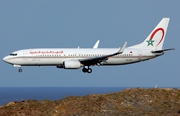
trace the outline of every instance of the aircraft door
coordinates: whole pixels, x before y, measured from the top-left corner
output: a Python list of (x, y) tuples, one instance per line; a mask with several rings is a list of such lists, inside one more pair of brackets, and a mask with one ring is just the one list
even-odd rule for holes
[(24, 55), (23, 60), (28, 60), (28, 53), (27, 52), (23, 52), (23, 57)]
[(28, 59), (28, 54), (25, 50), (23, 53), (23, 60), (24, 64), (28, 64), (27, 65), (29, 64)]
[(140, 51), (138, 51), (138, 59), (141, 60), (142, 58), (142, 52)]

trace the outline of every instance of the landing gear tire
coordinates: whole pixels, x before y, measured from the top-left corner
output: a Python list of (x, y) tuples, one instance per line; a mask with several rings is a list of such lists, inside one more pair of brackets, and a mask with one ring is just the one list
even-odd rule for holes
[(89, 67), (87, 70), (88, 73), (91, 73), (92, 71), (91, 67), (90, 69)]
[(88, 69), (84, 68), (81, 70), (85, 73), (88, 71), (86, 70)]
[(92, 71), (92, 69), (90, 68), (84, 68), (81, 70), (85, 73), (88, 72), (86, 73), (91, 73)]
[(17, 70), (21, 73), (22, 71), (22, 69)]

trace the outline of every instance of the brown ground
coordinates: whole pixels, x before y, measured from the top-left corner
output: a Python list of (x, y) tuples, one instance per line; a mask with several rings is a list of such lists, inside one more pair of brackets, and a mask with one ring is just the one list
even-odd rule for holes
[(158, 88), (148, 89), (135, 88), (133, 89), (126, 89), (121, 92), (106, 94), (100, 94), (102, 95), (97, 94), (81, 97), (76, 96), (72, 96), (59, 100), (52, 101), (48, 100), (36, 101), (38, 100), (26, 100), (19, 102), (11, 102), (4, 106), (0, 106), (0, 116), (163, 116), (180, 116), (180, 90), (178, 89), (162, 89)]

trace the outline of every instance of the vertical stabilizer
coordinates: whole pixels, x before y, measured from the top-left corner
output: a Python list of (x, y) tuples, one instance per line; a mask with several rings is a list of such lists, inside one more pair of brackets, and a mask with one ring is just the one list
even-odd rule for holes
[(161, 50), (163, 46), (164, 41), (166, 34), (168, 26), (168, 25), (170, 18), (163, 18), (159, 23), (154, 29), (143, 42), (137, 45), (130, 47), (133, 48), (145, 48), (149, 49), (147, 48), (154, 50)]

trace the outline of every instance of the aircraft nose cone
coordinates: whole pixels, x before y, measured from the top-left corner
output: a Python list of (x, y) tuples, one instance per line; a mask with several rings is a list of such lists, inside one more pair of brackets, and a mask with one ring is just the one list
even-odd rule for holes
[(7, 60), (7, 56), (3, 58), (4, 63), (5, 62), (9, 62)]

